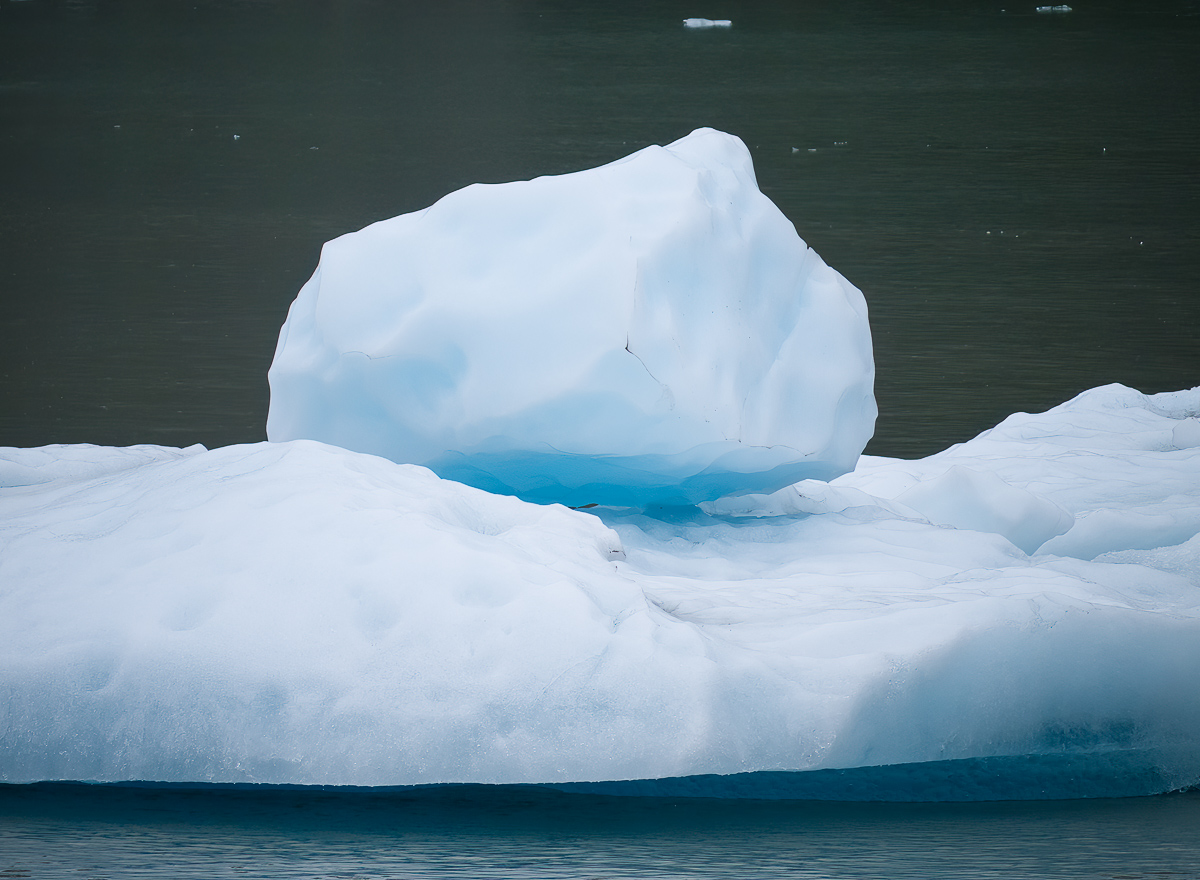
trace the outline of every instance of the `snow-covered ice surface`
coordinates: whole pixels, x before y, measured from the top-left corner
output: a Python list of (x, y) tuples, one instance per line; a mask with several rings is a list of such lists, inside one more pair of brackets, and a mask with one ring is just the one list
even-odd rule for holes
[(803, 478), (828, 479), (850, 470), (872, 433), (876, 414), (870, 334), (863, 295), (802, 242), (793, 225), (757, 187), (749, 152), (740, 139), (703, 128), (665, 147), (652, 146), (611, 164), (576, 173), (458, 190), (422, 211), (383, 221), (325, 244), (318, 267), (289, 310), (270, 372), (269, 440), (311, 439), (429, 467), (443, 477), (531, 501), (605, 505), (692, 504), (737, 492), (778, 490)]
[(856, 470), (827, 484), (809, 480), (769, 496), (726, 498), (690, 508), (582, 512), (495, 495), (439, 478), (426, 469), (306, 440), (216, 449), (53, 447), (0, 452), (0, 781), (67, 779), (398, 785), (443, 782), (605, 783), (590, 790), (649, 793), (975, 798), (1141, 794), (1200, 784), (1200, 389), (1152, 396), (1107, 385), (1040, 415), (1016, 415), (970, 442), (917, 462), (865, 457)]

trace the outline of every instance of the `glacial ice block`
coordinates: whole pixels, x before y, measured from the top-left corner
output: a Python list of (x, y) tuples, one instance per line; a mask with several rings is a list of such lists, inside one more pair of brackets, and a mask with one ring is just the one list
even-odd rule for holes
[[(863, 792), (864, 778), (831, 771), (890, 766), (869, 790), (889, 799), (1126, 796), (1200, 784), (1200, 448), (1174, 445), (1175, 429), (1200, 416), (1200, 390), (1149, 396), (1111, 385), (1042, 414), (1015, 416), (976, 439), (918, 462), (863, 457), (860, 468), (828, 484), (809, 480), (770, 496), (726, 497), (691, 510), (581, 512), (483, 492), (417, 468), (307, 440), (203, 449), (68, 447), (0, 450), (0, 783), (63, 779), (364, 785), (644, 781), (597, 791), (843, 797)], [(1066, 510), (1075, 525), (1030, 556), (1013, 543), (1012, 515)], [(894, 497), (928, 483), (922, 503), (936, 522)]]
[(774, 491), (804, 478), (829, 479), (850, 470), (873, 431), (875, 415), (871, 343), (863, 294), (805, 245), (784, 215), (758, 190), (749, 153), (740, 139), (703, 128), (665, 147), (652, 146), (600, 168), (528, 181), (467, 187), (418, 212), (388, 219), (325, 244), (318, 268), (290, 308), (270, 371), (271, 398), (267, 429), (272, 442), (306, 438), (429, 468), (446, 478), (531, 501), (626, 506), (692, 504), (736, 493)]

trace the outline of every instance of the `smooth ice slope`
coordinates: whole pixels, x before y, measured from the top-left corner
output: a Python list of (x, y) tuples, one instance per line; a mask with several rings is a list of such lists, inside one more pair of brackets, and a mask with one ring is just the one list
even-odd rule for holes
[[(384, 784), (662, 780), (600, 789), (628, 793), (980, 798), (1141, 794), (1200, 783), (1200, 435), (1200, 390), (1151, 396), (1110, 385), (1040, 415), (1016, 415), (977, 439), (918, 462), (865, 457), (859, 469), (828, 484), (808, 480), (770, 496), (724, 498), (666, 520), (634, 510), (600, 509), (600, 516), (483, 493), (416, 467), (309, 441), (203, 449), (53, 447), (0, 453), (0, 778)], [(1036, 526), (1009, 534), (1022, 511), (1031, 511)]]
[(474, 185), (449, 195), (426, 210), (386, 220), (325, 244), (318, 268), (289, 310), (272, 366), (268, 436), (273, 442), (305, 438), (429, 467), (443, 477), (528, 500), (569, 504), (691, 504), (732, 493), (774, 491), (803, 478), (827, 479), (850, 470), (874, 428), (872, 349), (863, 296), (801, 241), (792, 225), (757, 188), (750, 156), (740, 139), (704, 128), (666, 147), (651, 146), (610, 165), (572, 174), (497, 185)]

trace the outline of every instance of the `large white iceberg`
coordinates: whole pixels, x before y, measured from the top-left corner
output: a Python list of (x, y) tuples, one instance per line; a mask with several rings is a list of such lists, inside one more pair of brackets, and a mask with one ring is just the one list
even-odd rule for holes
[(311, 439), (429, 467), (443, 477), (532, 501), (611, 505), (692, 504), (732, 493), (774, 491), (804, 478), (828, 479), (852, 469), (874, 426), (873, 363), (863, 295), (804, 244), (789, 221), (757, 188), (749, 152), (737, 137), (703, 128), (665, 147), (652, 146), (608, 165), (572, 174), (497, 185), (474, 185), (448, 195), (426, 210), (380, 222), (325, 244), (318, 268), (292, 305), (270, 371), (269, 440)]
[[(200, 781), (388, 785), (442, 782), (610, 782), (610, 790), (793, 795), (840, 768), (897, 767), (901, 789), (924, 772), (942, 779), (944, 797), (1141, 794), (1200, 783), (1200, 390), (1151, 396), (1109, 385), (1041, 415), (1016, 415), (975, 440), (918, 462), (872, 458), (830, 484), (809, 480), (769, 496), (727, 498), (654, 517), (633, 509), (600, 509), (600, 516), (478, 491), (416, 467), (309, 441), (203, 449), (52, 447), (0, 452), (0, 781), (58, 779)], [(853, 796), (835, 783), (825, 796)], [(966, 785), (954, 767), (976, 770)]]

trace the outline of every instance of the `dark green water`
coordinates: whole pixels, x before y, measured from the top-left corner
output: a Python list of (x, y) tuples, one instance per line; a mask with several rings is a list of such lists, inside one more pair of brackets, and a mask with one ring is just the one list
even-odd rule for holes
[(1004, 878), (1008, 880), (1200, 878), (1194, 840), (1200, 824), (1200, 794), (1121, 800), (1039, 802), (1032, 804), (870, 804), (737, 802), (585, 797), (541, 790), (456, 787), (420, 792), (135, 789), (92, 786), (0, 786), (0, 878), (176, 878), (489, 878), (528, 880), (648, 878), (778, 878), (878, 880)]
[[(872, 310), (881, 416), (870, 452), (914, 457), (967, 438), (1016, 410), (1043, 410), (1090, 386), (1119, 381), (1150, 392), (1200, 384), (1200, 5), (1194, 0), (1079, 0), (1067, 15), (1040, 15), (1013, 0), (783, 0), (405, 2), (401, 0), (0, 0), (0, 446), (70, 442), (222, 445), (263, 439), (268, 393), (265, 376), (288, 304), (314, 267), (323, 241), (376, 220), (420, 208), (462, 185), (578, 170), (710, 124), (743, 137), (754, 154), (760, 185), (826, 260), (864, 290)], [(731, 30), (687, 31), (679, 22), (692, 14), (734, 19)]]

